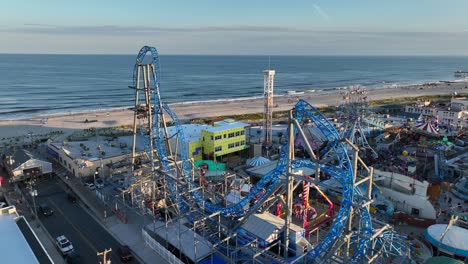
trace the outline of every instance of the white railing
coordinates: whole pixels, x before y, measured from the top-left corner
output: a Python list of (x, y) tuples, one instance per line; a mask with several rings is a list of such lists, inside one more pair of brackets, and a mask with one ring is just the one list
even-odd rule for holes
[(142, 234), (146, 244), (151, 248), (158, 254), (168, 262), (171, 264), (184, 264), (183, 262), (170, 252), (153, 238), (143, 229), (142, 230)]

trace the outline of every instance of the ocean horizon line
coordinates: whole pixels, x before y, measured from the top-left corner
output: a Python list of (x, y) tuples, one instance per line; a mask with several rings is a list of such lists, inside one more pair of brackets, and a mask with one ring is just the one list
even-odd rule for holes
[[(407, 57), (413, 57), (417, 58), (426, 57), (436, 57), (457, 58), (461, 58), (468, 57), (468, 54), (462, 54), (458, 55), (450, 54), (275, 54), (271, 55), (267, 54), (191, 54), (161, 53), (158, 55), (162, 57), (167, 56), (198, 56), (221, 57), (351, 57), (349, 58), (358, 57), (364, 58), (367, 57), (383, 57), (381, 58), (390, 57), (398, 58)], [(66, 53), (18, 53), (0, 52), (0, 55), (28, 55), (39, 56), (50, 55), (54, 56), (58, 55), (63, 56), (137, 56), (133, 53)]]

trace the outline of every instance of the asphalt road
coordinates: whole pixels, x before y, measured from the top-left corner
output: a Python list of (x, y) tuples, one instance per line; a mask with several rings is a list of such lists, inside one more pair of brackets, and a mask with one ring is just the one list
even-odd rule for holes
[(42, 203), (46, 203), (55, 213), (51, 216), (40, 216), (41, 221), (53, 238), (64, 234), (70, 240), (74, 247), (76, 252), (81, 256), (83, 263), (99, 263), (100, 260), (97, 256), (97, 252), (101, 252), (105, 249), (112, 248), (112, 252), (108, 254), (108, 260), (110, 256), (112, 263), (122, 263), (117, 256), (117, 249), (120, 245), (101, 225), (94, 220), (83, 207), (80, 201), (74, 204), (68, 201), (66, 193), (61, 185), (54, 179), (40, 182), (36, 184), (38, 195), (36, 198), (36, 206)]

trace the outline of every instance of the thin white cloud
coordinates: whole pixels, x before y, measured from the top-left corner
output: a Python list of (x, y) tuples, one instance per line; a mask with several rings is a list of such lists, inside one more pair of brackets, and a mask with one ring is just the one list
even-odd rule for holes
[(330, 21), (330, 17), (329, 16), (321, 7), (314, 3), (313, 2), (313, 6), (315, 10), (324, 20), (329, 21)]
[(123, 36), (140, 35), (152, 33), (166, 34), (191, 33), (195, 33), (200, 34), (204, 33), (229, 34), (229, 33), (242, 34), (255, 33), (263, 36), (268, 35), (276, 36), (285, 34), (304, 35), (329, 35), (352, 36), (406, 36), (410, 37), (419, 36), (452, 36), (461, 35), (466, 36), (468, 31), (451, 31), (447, 32), (429, 31), (383, 31), (361, 30), (331, 30), (309, 29), (294, 28), (271, 26), (248, 26), (214, 27), (182, 27), (174, 28), (170, 27), (136, 26), (121, 26), (111, 25), (89, 26), (63, 26), (40, 24), (24, 24), (23, 26), (17, 27), (8, 27), (0, 28), (0, 32), (20, 34), (49, 35), (94, 35)]
[(0, 33), (3, 37), (0, 43), (0, 53), (40, 53), (109, 54), (123, 53), (130, 54), (141, 46), (151, 42), (162, 49), (165, 54), (228, 54), (251, 55), (275, 54), (290, 55), (330, 54), (337, 55), (468, 55), (468, 47), (463, 44), (468, 43), (468, 31), (439, 32), (409, 31), (393, 31), (323, 30), (298, 28), (257, 26), (201, 27), (196, 28), (186, 27), (173, 28), (167, 27), (156, 27), (89, 26), (63, 26), (39, 24), (31, 24), (18, 27), (0, 28)]

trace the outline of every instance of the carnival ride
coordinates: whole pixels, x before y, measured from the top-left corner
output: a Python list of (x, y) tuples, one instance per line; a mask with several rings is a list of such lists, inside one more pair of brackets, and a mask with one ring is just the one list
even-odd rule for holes
[(369, 103), (367, 99), (367, 91), (359, 86), (351, 86), (347, 91), (343, 93), (343, 104), (340, 106), (342, 115), (340, 118), (343, 123), (340, 130), (342, 130), (341, 135), (344, 137), (349, 139), (354, 145), (358, 146), (361, 150), (366, 151), (375, 158), (379, 156), (377, 153), (370, 145), (367, 140), (367, 137), (374, 131), (381, 131), (385, 129), (384, 124), (373, 117), (371, 111), (369, 111)]
[[(203, 236), (213, 247), (216, 253), (233, 262), (307, 263), (313, 260), (321, 262), (346, 263), (357, 263), (378, 261), (391, 254), (404, 255), (407, 249), (406, 245), (397, 238), (390, 225), (382, 223), (376, 227), (369, 211), (372, 200), (372, 179), (373, 169), (367, 167), (358, 155), (359, 148), (347, 139), (343, 140), (324, 115), (307, 102), (300, 100), (289, 113), (288, 140), (282, 145), (276, 167), (261, 178), (244, 197), (234, 204), (230, 205), (212, 199), (216, 194), (204, 192), (205, 184), (197, 184), (198, 170), (188, 156), (187, 143), (181, 123), (174, 112), (161, 100), (159, 58), (156, 48), (145, 46), (140, 51), (137, 57), (133, 75), (133, 87), (137, 97), (140, 90), (144, 91), (145, 118), (153, 120), (141, 121), (139, 129), (134, 128), (134, 135), (139, 131), (145, 142), (145, 151), (149, 161), (149, 168), (138, 168), (145, 171), (145, 176), (134, 176), (128, 180), (130, 185), (126, 192), (131, 193), (131, 204), (141, 206), (141, 204), (151, 205), (154, 214), (156, 204), (160, 206), (157, 210), (164, 215), (167, 224), (176, 219), (185, 218), (193, 231)], [(324, 198), (328, 199), (317, 186), (322, 176), (330, 177), (341, 183), (342, 195), (340, 206), (335, 214), (332, 202), (325, 217), (330, 218), (334, 215), (326, 235), (320, 237), (320, 241), (315, 241), (305, 253), (298, 255), (291, 249), (290, 228), (292, 222), (294, 189), (304, 183), (303, 203), (305, 211), (304, 226), (309, 227), (308, 209), (314, 214), (308, 203), (308, 192), (311, 186), (318, 190)], [(272, 206), (280, 202), (286, 205), (284, 235), (275, 244), (281, 249), (279, 254), (256, 247), (255, 241), (241, 241), (237, 236), (238, 230), (247, 219), (254, 214), (265, 212)], [(295, 143), (297, 138), (301, 138), (307, 153), (303, 158), (296, 157)], [(302, 168), (309, 168), (316, 172), (314, 176), (308, 176), (294, 172)], [(323, 226), (314, 222), (312, 231), (317, 232)], [(353, 157), (350, 161), (347, 145), (353, 149)], [(358, 176), (358, 168), (367, 172), (367, 176)], [(167, 124), (171, 124), (175, 127), (170, 134)], [(135, 112), (140, 109), (136, 98)], [(312, 126), (314, 133), (307, 133)], [(359, 186), (366, 186), (367, 193)], [(136, 115), (135, 125), (138, 119)]]

